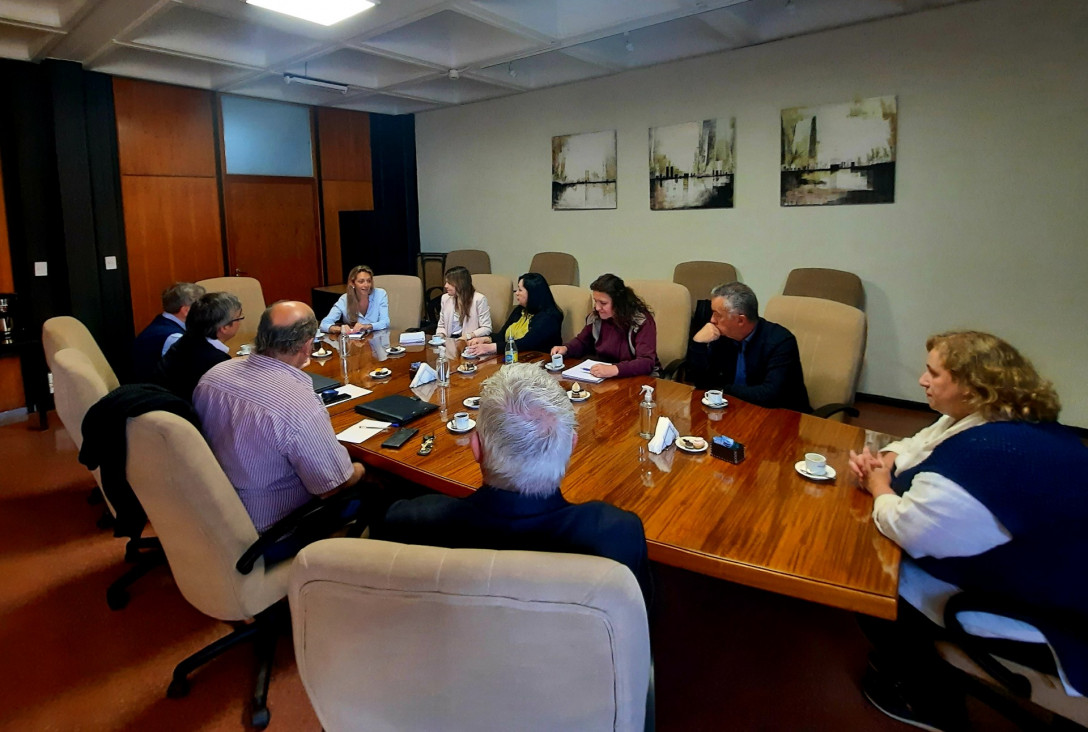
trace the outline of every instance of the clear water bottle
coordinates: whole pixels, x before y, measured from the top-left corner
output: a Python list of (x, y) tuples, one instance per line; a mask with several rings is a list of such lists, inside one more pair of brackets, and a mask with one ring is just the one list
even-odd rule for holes
[(513, 335), (507, 335), (505, 349), (504, 364), (509, 364), (518, 362), (518, 349)]
[(348, 346), (348, 335), (345, 329), (346, 326), (342, 326), (338, 336), (338, 346), (341, 357), (346, 358)]
[(448, 387), (450, 384), (450, 363), (447, 357), (445, 346), (441, 346), (437, 349), (438, 353), (438, 359), (436, 365), (437, 380), (440, 387)]
[(653, 400), (654, 386), (646, 385), (642, 387), (643, 398), (640, 403), (640, 429), (639, 436), (645, 439), (649, 439), (653, 438), (656, 428), (656, 404)]

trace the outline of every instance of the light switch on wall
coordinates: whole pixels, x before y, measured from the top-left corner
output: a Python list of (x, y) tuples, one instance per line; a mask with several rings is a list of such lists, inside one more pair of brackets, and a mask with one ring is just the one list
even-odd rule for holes
[(37, 277), (44, 277), (48, 275), (48, 263), (44, 261), (34, 262), (34, 275)]
[(116, 256), (106, 256), (105, 259), (105, 270), (117, 270), (117, 260)]

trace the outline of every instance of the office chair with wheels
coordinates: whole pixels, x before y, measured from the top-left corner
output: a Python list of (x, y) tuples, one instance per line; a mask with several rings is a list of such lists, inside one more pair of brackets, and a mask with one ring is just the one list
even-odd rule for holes
[(374, 286), (384, 289), (388, 295), (389, 305), (390, 329), (402, 331), (419, 327), (423, 303), (423, 292), (422, 283), (418, 277), (407, 275), (377, 275), (373, 277)]
[(782, 295), (829, 299), (860, 309), (864, 309), (864, 290), (861, 280), (856, 274), (840, 270), (823, 268), (796, 268), (789, 273)]
[(661, 365), (663, 378), (673, 378), (686, 356), (689, 338), (691, 315), (689, 291), (683, 285), (663, 280), (629, 280), (626, 284), (640, 296), (653, 311), (657, 332), (657, 355)]
[(380, 729), (599, 730), (642, 730), (648, 721), (646, 711), (650, 672), (650, 652), (646, 609), (639, 586), (629, 569), (612, 560), (593, 556), (534, 552), (436, 548), (369, 540), (332, 539), (311, 544), (299, 554), (292, 569), (289, 594), (297, 662), (302, 681), (324, 729), (333, 732)]
[(472, 274), (473, 287), (487, 298), (494, 332), (503, 326), (513, 307), (513, 288), (514, 284), (509, 277), (503, 275), (487, 274)]
[(576, 286), (578, 282), (578, 266), (577, 259), (572, 255), (562, 252), (540, 252), (533, 256), (528, 272), (534, 272), (542, 275), (550, 285), (569, 285)]
[(207, 292), (226, 292), (235, 295), (241, 303), (245, 320), (242, 321), (238, 331), (227, 345), (233, 353), (240, 345), (254, 342), (260, 317), (266, 307), (265, 300), (260, 282), (254, 277), (219, 277), (200, 280), (196, 284), (204, 287)]
[(472, 274), (488, 274), (492, 273), (489, 255), (484, 250), (468, 249), (461, 249), (448, 252), (445, 259), (445, 271), (457, 266), (463, 266)]
[(553, 285), (550, 288), (557, 305), (564, 315), (562, 324), (561, 333), (563, 344), (569, 341), (585, 327), (589, 314), (593, 310), (591, 293), (587, 288), (577, 287), (569, 285)]
[(78, 350), (86, 357), (108, 391), (111, 391), (119, 386), (119, 380), (91, 333), (82, 322), (72, 316), (57, 316), (44, 321), (42, 332), (42, 342), (46, 360), (50, 370), (54, 371), (54, 356), (58, 351), (69, 348)]
[(674, 269), (673, 281), (686, 287), (690, 293), (692, 314), (695, 312), (697, 301), (710, 299), (710, 290), (719, 285), (737, 281), (737, 273), (735, 267), (728, 263), (712, 261), (689, 261), (677, 264)]

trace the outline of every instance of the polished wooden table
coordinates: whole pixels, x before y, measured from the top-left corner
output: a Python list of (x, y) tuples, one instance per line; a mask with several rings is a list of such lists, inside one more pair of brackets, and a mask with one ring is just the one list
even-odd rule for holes
[[(643, 521), (652, 560), (774, 592), (880, 617), (895, 618), (900, 549), (876, 530), (871, 518), (872, 500), (848, 474), (848, 451), (862, 447), (865, 437), (862, 429), (785, 410), (769, 410), (731, 398), (727, 409), (709, 409), (701, 404), (702, 393), (680, 383), (636, 377), (588, 385), (593, 396), (576, 405), (579, 440), (561, 489), (570, 502), (603, 500), (636, 513)], [(494, 355), (478, 360), (475, 374), (451, 373), (451, 387), (439, 388), (434, 383), (410, 390), (409, 365), (414, 361), (436, 362), (435, 348), (411, 345), (403, 355), (387, 356), (384, 345), (398, 343), (398, 335), (385, 332), (350, 343), (346, 373), (337, 353), (307, 369), (374, 390), (370, 395), (331, 406), (330, 414), (337, 433), (362, 418), (353, 409), (358, 403), (394, 393), (413, 394), (440, 405), (440, 410), (410, 424), (421, 432), (400, 450), (381, 449), (382, 435), (348, 448), (354, 458), (447, 494), (465, 496), (482, 483), (481, 472), (469, 449), (469, 434), (451, 434), (444, 425), (459, 410), (465, 398), (479, 394), (480, 383), (501, 364)], [(709, 438), (724, 433), (746, 445), (746, 459), (737, 466), (702, 453), (689, 454), (672, 447), (653, 457), (638, 449), (647, 443), (638, 436), (638, 405), (640, 386), (654, 382), (659, 414), (670, 418), (680, 432)], [(793, 465), (811, 451), (824, 454), (838, 475), (833, 481), (815, 482), (798, 475)], [(435, 449), (426, 458), (416, 455), (423, 434), (435, 434)], [(375, 380), (368, 372), (380, 366), (391, 368), (393, 376)], [(463, 362), (452, 343), (446, 344), (453, 368)], [(543, 360), (543, 354), (522, 354), (524, 360)]]

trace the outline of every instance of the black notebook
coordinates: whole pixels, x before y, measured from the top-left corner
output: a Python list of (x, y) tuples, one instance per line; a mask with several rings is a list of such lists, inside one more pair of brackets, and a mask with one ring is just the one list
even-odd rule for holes
[(366, 416), (383, 421), (391, 422), (403, 425), (415, 419), (438, 409), (437, 405), (420, 399), (416, 397), (408, 397), (400, 395), (390, 395), (355, 406), (355, 411)]
[(310, 372), (305, 372), (309, 375), (313, 382), (314, 391), (319, 393), (328, 389), (333, 389), (341, 387), (343, 383), (322, 375)]

